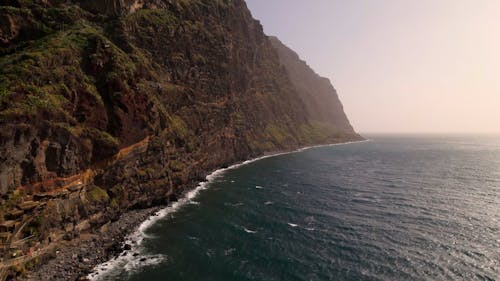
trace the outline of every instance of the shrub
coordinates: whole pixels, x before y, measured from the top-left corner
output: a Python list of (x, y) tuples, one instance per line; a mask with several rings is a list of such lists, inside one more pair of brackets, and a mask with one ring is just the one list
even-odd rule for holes
[(92, 202), (105, 202), (109, 201), (109, 196), (107, 192), (103, 189), (97, 186), (96, 186), (87, 192), (87, 199)]

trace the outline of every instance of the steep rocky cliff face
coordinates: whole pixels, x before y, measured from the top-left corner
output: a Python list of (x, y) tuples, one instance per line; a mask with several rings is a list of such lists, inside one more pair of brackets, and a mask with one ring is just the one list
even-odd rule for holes
[[(253, 19), (243, 0), (91, 0), (71, 1), (49, 0), (10, 0), (0, 8), (0, 219), (1, 237), (8, 245), (26, 237), (46, 245), (63, 238), (68, 239), (86, 231), (94, 231), (129, 209), (167, 203), (214, 169), (268, 152), (293, 149), (305, 145), (361, 139), (349, 124), (333, 89), (327, 81), (316, 77), (286, 49), (264, 35), (261, 25)], [(323, 98), (330, 107), (321, 106)]]
[(309, 67), (305, 61), (301, 60), (295, 52), (286, 46), (276, 37), (270, 37), (270, 41), (279, 55), (280, 61), (285, 68), (296, 90), (305, 106), (310, 121), (315, 122), (317, 126), (324, 126), (332, 130), (337, 130), (342, 134), (355, 134), (353, 129), (345, 113), (341, 102), (335, 89), (327, 78), (322, 77), (317, 74)]

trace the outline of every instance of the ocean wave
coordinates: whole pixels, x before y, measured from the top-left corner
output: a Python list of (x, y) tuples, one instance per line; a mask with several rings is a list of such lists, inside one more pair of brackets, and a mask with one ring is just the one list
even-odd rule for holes
[[(154, 266), (162, 263), (166, 261), (167, 257), (163, 255), (150, 255), (146, 253), (142, 244), (145, 239), (150, 238), (146, 232), (148, 229), (160, 220), (164, 219), (184, 206), (190, 204), (198, 204), (193, 199), (197, 197), (200, 191), (207, 189), (211, 183), (228, 171), (261, 160), (282, 155), (301, 152), (312, 148), (350, 144), (364, 141), (349, 142), (311, 146), (301, 148), (294, 151), (271, 154), (262, 156), (229, 166), (229, 167), (216, 170), (207, 176), (205, 182), (200, 182), (197, 187), (192, 190), (187, 192), (177, 201), (156, 213), (140, 224), (137, 230), (125, 238), (124, 244), (129, 244), (131, 249), (123, 252), (118, 256), (111, 260), (95, 267), (91, 273), (87, 277), (91, 281), (103, 280), (107, 280), (111, 277), (126, 273), (131, 273), (147, 266)], [(244, 228), (245, 232), (250, 233), (257, 233), (255, 231)], [(298, 225), (288, 223), (290, 226), (295, 227)]]
[(246, 233), (254, 234), (258, 232), (257, 231), (246, 229), (248, 228), (243, 228)]
[[(134, 272), (142, 268), (159, 265), (167, 260), (167, 257), (164, 255), (158, 255), (140, 254), (131, 250), (127, 250), (129, 251), (124, 252), (118, 257), (115, 258), (96, 267), (92, 273), (87, 276), (89, 280), (104, 280), (110, 278), (116, 277), (124, 272), (127, 273)], [(117, 267), (124, 271), (116, 271)]]
[[(139, 226), (137, 230), (128, 236), (125, 240), (124, 244), (130, 245), (131, 249), (123, 252), (118, 256), (113, 259), (94, 268), (93, 272), (88, 275), (89, 280), (106, 280), (113, 276), (117, 276), (123, 273), (130, 273), (144, 267), (157, 265), (167, 260), (167, 257), (162, 255), (150, 255), (144, 252), (142, 244), (145, 239), (151, 238), (146, 232), (151, 226), (175, 212), (180, 208), (188, 204), (196, 204), (197, 202), (193, 200), (199, 193), (201, 191), (207, 188), (208, 182), (202, 182), (194, 189), (188, 192), (176, 202), (175, 202), (151, 216)], [(206, 180), (214, 180), (220, 173), (212, 173)]]

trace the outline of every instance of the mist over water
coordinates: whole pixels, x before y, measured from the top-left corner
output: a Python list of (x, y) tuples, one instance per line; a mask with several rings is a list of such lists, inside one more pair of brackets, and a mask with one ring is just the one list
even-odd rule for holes
[(164, 256), (157, 264), (125, 270), (118, 267), (103, 275), (102, 280), (361, 280), (500, 280), (500, 138), (464, 136), (372, 136), (370, 142), (315, 148), (296, 153), (267, 158), (228, 171), (216, 179), (194, 199), (175, 212), (170, 213), (147, 230), (141, 245), (140, 256)]

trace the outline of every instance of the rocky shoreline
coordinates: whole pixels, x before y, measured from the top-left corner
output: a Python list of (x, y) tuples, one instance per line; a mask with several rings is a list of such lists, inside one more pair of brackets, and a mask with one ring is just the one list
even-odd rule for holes
[(362, 139), (351, 126), (336, 92), (328, 79), (319, 76), (276, 38), (269, 38), (258, 21), (253, 18), (244, 0), (221, 1), (205, 0), (102, 1), (12, 0), (1, 4), (0, 19), (7, 19), (0, 27), (0, 233), (0, 280), (73, 280), (83, 278), (91, 269), (121, 252), (123, 239), (153, 212), (160, 208), (141, 209), (167, 205), (204, 179), (208, 172), (272, 151), (285, 151), (308, 145)]
[(39, 265), (34, 268), (25, 275), (16, 280), (29, 281), (35, 281), (48, 280), (55, 281), (62, 280), (66, 281), (71, 280), (88, 280), (86, 276), (91, 272), (94, 267), (109, 260), (118, 255), (124, 250), (124, 239), (144, 221), (164, 207), (165, 206), (159, 206), (150, 208), (130, 211), (125, 213), (116, 221), (104, 226), (99, 233), (83, 234), (78, 238), (58, 244), (51, 252), (44, 255), (39, 261)]
[[(63, 241), (55, 245), (52, 250), (39, 258), (35, 266), (24, 275), (15, 280), (26, 281), (39, 281), (48, 280), (55, 281), (62, 280), (66, 281), (71, 280), (88, 280), (87, 276), (90, 274), (95, 267), (106, 262), (119, 255), (126, 250), (130, 250), (130, 245), (126, 245), (125, 240), (127, 236), (133, 233), (146, 220), (167, 206), (159, 206), (142, 209), (136, 209), (125, 212), (120, 216), (118, 220), (111, 222), (92, 232), (93, 233), (82, 234), (78, 237), (70, 241)], [(259, 157), (252, 159), (255, 160), (285, 153), (298, 152), (308, 148), (312, 148), (320, 146), (362, 141), (362, 140), (345, 139), (326, 144), (312, 146), (308, 146), (293, 150), (287, 150), (277, 151), (270, 153), (265, 153)], [(179, 198), (184, 197), (189, 190), (193, 190), (188, 188)]]

